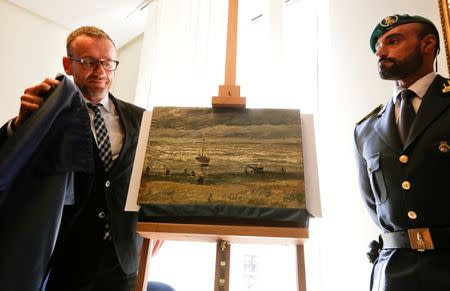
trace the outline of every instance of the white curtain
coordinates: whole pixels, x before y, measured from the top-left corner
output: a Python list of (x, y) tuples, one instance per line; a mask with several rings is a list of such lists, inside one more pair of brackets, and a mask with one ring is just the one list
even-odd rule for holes
[(223, 1), (197, 0), (154, 0), (149, 6), (148, 24), (144, 34), (144, 40), (141, 59), (142, 63), (139, 73), (136, 100), (138, 104), (149, 109), (155, 106), (210, 106), (212, 96), (217, 86), (223, 82), (226, 35), (227, 2)]
[[(228, 0), (153, 0), (149, 6), (149, 14), (147, 27), (145, 31), (136, 95), (136, 104), (150, 109), (154, 106), (210, 106), (212, 96), (218, 95), (218, 86), (224, 84), (225, 66), (225, 58)], [(239, 5), (238, 46), (237, 55), (237, 85), (241, 85), (241, 95), (247, 98), (247, 108), (300, 108), (302, 112), (315, 112), (317, 101), (317, 15), (314, 0), (292, 0), (285, 4), (285, 0), (240, 0)]]

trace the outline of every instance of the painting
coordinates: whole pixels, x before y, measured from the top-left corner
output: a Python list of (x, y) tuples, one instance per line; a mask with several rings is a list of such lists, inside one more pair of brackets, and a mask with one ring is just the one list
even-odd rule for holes
[(448, 72), (450, 72), (450, 19), (449, 8), (449, 4), (448, 0), (439, 0), (439, 6), (443, 37), (445, 52), (446, 55)]
[[(145, 216), (157, 216), (163, 213), (172, 216), (222, 216), (239, 216), (246, 211), (248, 217), (272, 218), (285, 220), (281, 217), (305, 217), (306, 209), (300, 111), (287, 109), (246, 109), (238, 110), (203, 108), (165, 107), (155, 107), (153, 111), (138, 196), (138, 204), (153, 207), (145, 208)], [(266, 216), (261, 210), (266, 210)]]

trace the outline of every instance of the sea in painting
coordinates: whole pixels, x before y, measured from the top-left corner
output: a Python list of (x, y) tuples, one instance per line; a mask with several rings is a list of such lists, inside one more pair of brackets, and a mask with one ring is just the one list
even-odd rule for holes
[(300, 114), (300, 110), (282, 109), (262, 109), (220, 110), (208, 108), (154, 107), (138, 198), (138, 204), (175, 205), (193, 205), (214, 204), (277, 208), (305, 208), (305, 195)]

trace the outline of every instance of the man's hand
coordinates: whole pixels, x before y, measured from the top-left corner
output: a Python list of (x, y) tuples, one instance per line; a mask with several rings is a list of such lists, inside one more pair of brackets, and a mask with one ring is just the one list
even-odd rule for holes
[(151, 257), (155, 256), (158, 252), (164, 242), (164, 240), (155, 240), (154, 239), (153, 244), (151, 251)]
[(14, 127), (18, 127), (26, 118), (30, 113), (38, 109), (41, 105), (44, 100), (44, 96), (50, 93), (56, 87), (61, 83), (57, 79), (46, 78), (43, 82), (35, 86), (25, 89), (24, 94), (20, 97), (21, 101), (20, 108), (18, 116), (14, 119)]

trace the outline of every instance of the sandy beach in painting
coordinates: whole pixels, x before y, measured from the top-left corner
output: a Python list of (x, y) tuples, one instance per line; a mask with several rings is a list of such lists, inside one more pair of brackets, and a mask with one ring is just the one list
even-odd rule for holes
[(265, 109), (249, 109), (242, 111), (227, 111), (215, 112), (211, 109), (203, 108), (183, 108), (162, 107), (154, 109), (139, 193), (138, 204), (210, 204), (243, 205), (262, 207), (305, 208), (305, 201), (302, 150), (301, 146), (300, 115), (299, 110)]

